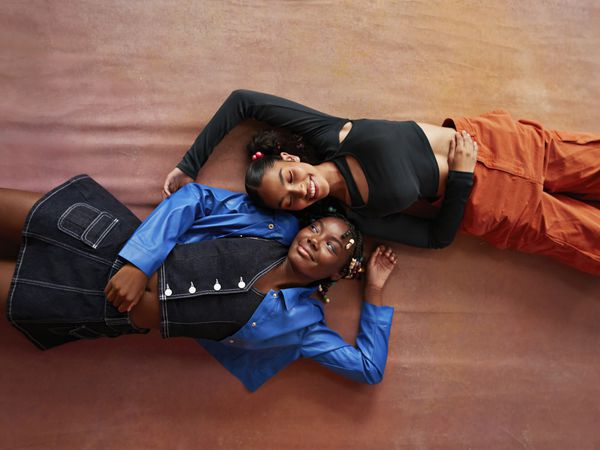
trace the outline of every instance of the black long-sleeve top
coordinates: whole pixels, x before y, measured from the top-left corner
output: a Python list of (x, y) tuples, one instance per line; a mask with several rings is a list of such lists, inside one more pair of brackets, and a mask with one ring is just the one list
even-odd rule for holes
[[(414, 121), (405, 122), (367, 119), (353, 120), (328, 115), (294, 102), (267, 94), (244, 90), (236, 90), (229, 97), (202, 131), (177, 167), (193, 178), (220, 140), (241, 121), (251, 119), (262, 121), (276, 127), (282, 127), (301, 136), (318, 151), (324, 161), (333, 161), (340, 170), (347, 183), (351, 196), (350, 215), (364, 233), (378, 237), (420, 247), (438, 248), (448, 246), (456, 235), (473, 182), (473, 173), (450, 171), (447, 179), (444, 198), (436, 216), (432, 218), (417, 217), (407, 214), (405, 210), (418, 200), (434, 198), (438, 191), (439, 171), (432, 149), (423, 131)], [(345, 162), (345, 155), (351, 155), (360, 163), (368, 183), (369, 195), (366, 203), (361, 199), (351, 174)], [(339, 131), (348, 122), (352, 122), (352, 128), (342, 143), (339, 142)]]

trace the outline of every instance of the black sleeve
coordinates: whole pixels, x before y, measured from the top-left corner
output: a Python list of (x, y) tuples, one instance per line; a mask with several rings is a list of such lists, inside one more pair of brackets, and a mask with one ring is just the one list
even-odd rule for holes
[(366, 218), (354, 213), (351, 214), (351, 218), (364, 234), (370, 235), (380, 238), (419, 247), (430, 248), (442, 248), (448, 246), (454, 239), (463, 217), (465, 205), (469, 197), (473, 183), (473, 174), (468, 172), (450, 171), (446, 183), (445, 196), (437, 216), (432, 219), (421, 218), (399, 213), (381, 218)]
[(265, 122), (276, 127), (284, 127), (293, 133), (301, 135), (319, 151), (325, 152), (329, 147), (338, 143), (338, 134), (340, 129), (348, 120), (328, 115), (288, 100), (268, 94), (245, 90), (235, 90), (227, 99), (202, 131), (185, 155), (177, 167), (194, 179), (200, 168), (205, 162), (214, 148), (228, 132), (243, 120), (252, 119)]

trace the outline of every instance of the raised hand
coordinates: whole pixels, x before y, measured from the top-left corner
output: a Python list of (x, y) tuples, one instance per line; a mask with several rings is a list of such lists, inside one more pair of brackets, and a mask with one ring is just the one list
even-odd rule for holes
[(163, 196), (167, 197), (182, 187), (189, 183), (195, 181), (178, 168), (175, 168), (168, 174), (165, 180), (163, 188)]
[(398, 259), (397, 255), (393, 251), (390, 247), (386, 246), (380, 245), (375, 250), (369, 259), (366, 270), (365, 298), (369, 301), (376, 304), (382, 304), (382, 295), (383, 288), (389, 277)]
[(473, 172), (477, 161), (478, 145), (467, 132), (463, 130), (462, 132), (456, 132), (454, 138), (451, 142), (448, 157), (448, 164), (450, 170), (474, 173)]

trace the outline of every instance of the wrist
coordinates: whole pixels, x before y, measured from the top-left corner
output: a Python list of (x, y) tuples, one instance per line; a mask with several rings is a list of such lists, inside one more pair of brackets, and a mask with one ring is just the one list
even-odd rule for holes
[(382, 288), (377, 286), (366, 286), (364, 292), (365, 299), (371, 303), (378, 305), (382, 305), (383, 301)]
[(141, 277), (142, 275), (145, 279), (149, 277), (139, 268), (133, 264), (132, 264), (128, 262), (122, 267), (132, 273)]
[(380, 294), (383, 290), (383, 286), (376, 285), (367, 283), (364, 289), (365, 293), (369, 293)]

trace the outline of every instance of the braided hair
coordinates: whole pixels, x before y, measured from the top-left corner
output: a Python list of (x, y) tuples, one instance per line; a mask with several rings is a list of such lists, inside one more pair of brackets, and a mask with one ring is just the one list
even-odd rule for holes
[(314, 147), (305, 143), (303, 137), (297, 134), (293, 134), (280, 130), (265, 130), (254, 135), (248, 143), (246, 148), (250, 157), (257, 152), (261, 152), (262, 154), (267, 156), (274, 155), (278, 156), (281, 152), (285, 152), (298, 155), (302, 161), (311, 164), (317, 164), (321, 162), (318, 154)]
[[(348, 244), (352, 246), (352, 254), (343, 268), (340, 273), (343, 279), (360, 279), (363, 269), (363, 239), (362, 234), (354, 224), (344, 215), (337, 212), (331, 212), (325, 215), (315, 216), (308, 220), (311, 222), (320, 218), (332, 217), (340, 219), (348, 226), (348, 230), (340, 237), (344, 240), (349, 239)], [(329, 278), (318, 281), (318, 292), (324, 302), (329, 303), (328, 291), (335, 281)], [(302, 225), (302, 220), (307, 220), (308, 216), (300, 220)]]

